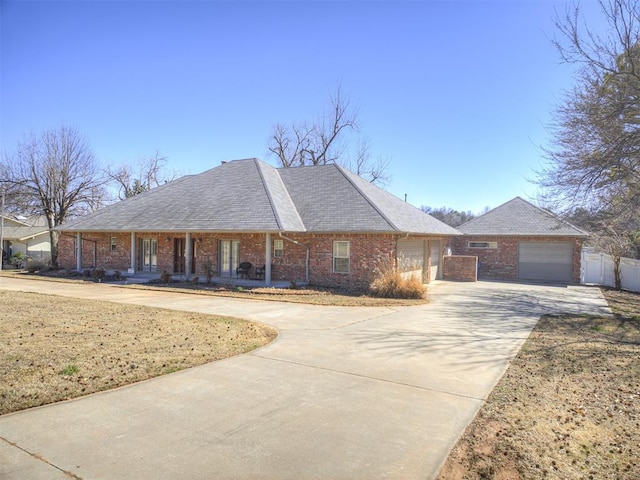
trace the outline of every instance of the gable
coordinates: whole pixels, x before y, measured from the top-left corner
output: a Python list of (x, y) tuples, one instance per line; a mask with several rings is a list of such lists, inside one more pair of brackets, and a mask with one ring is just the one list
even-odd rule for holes
[(589, 234), (549, 212), (528, 202), (520, 197), (516, 197), (502, 205), (458, 227), (459, 231), (466, 235), (507, 236), (562, 236), (585, 237)]

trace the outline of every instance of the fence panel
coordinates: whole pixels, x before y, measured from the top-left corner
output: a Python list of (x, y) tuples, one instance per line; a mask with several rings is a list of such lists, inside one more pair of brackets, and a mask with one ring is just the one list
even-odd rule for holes
[[(586, 284), (595, 284), (613, 287), (615, 286), (615, 280), (613, 264), (613, 257), (609, 255), (601, 253), (595, 253), (583, 250), (582, 255), (582, 266), (581, 283)], [(622, 258), (620, 266), (622, 288), (633, 291), (640, 292), (640, 260), (626, 258)]]

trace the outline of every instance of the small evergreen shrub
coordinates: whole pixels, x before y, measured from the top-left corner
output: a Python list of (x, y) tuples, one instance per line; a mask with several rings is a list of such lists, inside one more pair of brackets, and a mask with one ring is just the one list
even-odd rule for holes
[(171, 274), (169, 274), (166, 270), (164, 271), (163, 271), (160, 277), (161, 282), (166, 284), (171, 283), (172, 277), (171, 279)]

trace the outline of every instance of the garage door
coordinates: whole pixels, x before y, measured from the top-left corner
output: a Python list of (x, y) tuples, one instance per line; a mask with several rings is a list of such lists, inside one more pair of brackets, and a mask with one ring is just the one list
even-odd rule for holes
[(570, 282), (572, 278), (572, 246), (571, 242), (520, 242), (518, 246), (518, 275), (520, 279), (527, 280), (559, 281), (564, 282)]
[(406, 277), (413, 275), (422, 280), (424, 266), (425, 240), (403, 239), (398, 241), (398, 263), (399, 271)]
[(430, 243), (431, 270), (430, 275), (430, 280), (432, 281), (441, 278), (440, 261), (441, 248), (440, 247), (440, 241), (436, 241), (432, 240)]

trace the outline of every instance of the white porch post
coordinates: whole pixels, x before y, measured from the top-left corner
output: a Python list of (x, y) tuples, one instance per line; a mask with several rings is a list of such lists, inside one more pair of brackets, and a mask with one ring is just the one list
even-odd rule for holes
[(76, 269), (78, 272), (82, 271), (82, 236), (81, 232), (77, 232), (76, 237)]
[(265, 252), (265, 285), (270, 287), (271, 283), (271, 252), (272, 248), (271, 235), (270, 233), (266, 233)]
[(191, 280), (191, 265), (193, 253), (192, 248), (191, 233), (187, 231), (186, 235), (185, 256), (185, 275), (187, 280)]
[(135, 232), (131, 232), (131, 237), (130, 260), (130, 268), (128, 273), (135, 274), (136, 272), (136, 236)]

